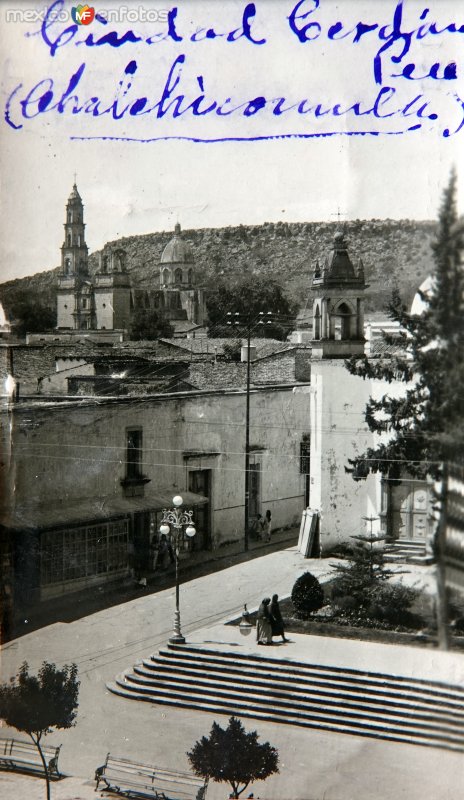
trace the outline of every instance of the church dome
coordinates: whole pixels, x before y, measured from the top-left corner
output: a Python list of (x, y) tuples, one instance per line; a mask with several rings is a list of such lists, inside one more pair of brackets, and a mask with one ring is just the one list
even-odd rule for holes
[(164, 249), (161, 258), (161, 264), (178, 264), (193, 263), (194, 259), (192, 250), (190, 244), (183, 240), (181, 236), (181, 230), (180, 225), (178, 222), (175, 227), (175, 232), (173, 237)]

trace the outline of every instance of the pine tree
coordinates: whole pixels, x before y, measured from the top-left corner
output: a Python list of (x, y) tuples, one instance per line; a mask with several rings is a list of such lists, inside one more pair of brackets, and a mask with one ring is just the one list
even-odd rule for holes
[(401, 332), (398, 337), (385, 336), (386, 342), (399, 344), (398, 353), (387, 360), (371, 361), (354, 357), (347, 364), (349, 371), (365, 378), (382, 379), (388, 382), (401, 381), (408, 385), (400, 398), (386, 395), (380, 400), (370, 399), (364, 415), (371, 432), (392, 434), (390, 440), (369, 449), (350, 463), (354, 477), (365, 477), (368, 472), (379, 472), (391, 479), (397, 479), (406, 471), (415, 478), (440, 477), (442, 460), (454, 457), (462, 447), (464, 439), (464, 270), (460, 260), (464, 239), (463, 226), (458, 224), (456, 205), (456, 176), (453, 171), (445, 192), (439, 214), (437, 237), (433, 245), (435, 268), (431, 291), (421, 296), (426, 308), (421, 315), (410, 315), (396, 292), (393, 297), (389, 309), (391, 318), (400, 324)]
[(396, 573), (384, 566), (384, 548), (376, 546), (382, 539), (374, 535), (359, 535), (351, 537), (354, 543), (352, 547), (351, 553), (345, 563), (335, 564), (335, 579), (332, 585), (332, 596), (335, 604), (345, 608), (350, 611), (366, 611), (380, 588), (390, 578)]

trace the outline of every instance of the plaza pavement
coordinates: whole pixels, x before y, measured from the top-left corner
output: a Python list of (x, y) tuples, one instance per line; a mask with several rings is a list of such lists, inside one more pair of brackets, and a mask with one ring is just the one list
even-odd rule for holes
[[(168, 768), (188, 769), (186, 753), (200, 736), (208, 733), (214, 720), (225, 725), (228, 717), (117, 698), (105, 686), (119, 673), (166, 643), (171, 631), (174, 596), (173, 588), (154, 594), (148, 594), (68, 624), (59, 623), (27, 635), (4, 646), (2, 657), (2, 680), (14, 675), (24, 659), (34, 671), (44, 659), (60, 664), (77, 662), (81, 684), (77, 723), (74, 728), (48, 735), (49, 744), (62, 744), (60, 767), (69, 777), (52, 785), (52, 800), (88, 800), (95, 796), (93, 774), (108, 752)], [(270, 741), (280, 752), (280, 774), (253, 786), (254, 796), (270, 800), (458, 800), (464, 784), (464, 755), (455, 752), (276, 724), (247, 718), (245, 729), (257, 729), (262, 741)], [(245, 601), (253, 609), (265, 594), (288, 595), (297, 576), (307, 569), (323, 579), (330, 571), (330, 561), (303, 560), (294, 547), (257, 558), (181, 585), (181, 609), (184, 632), (190, 641), (233, 651), (262, 653), (251, 636), (243, 638), (237, 628), (222, 624), (224, 619), (239, 614)], [(322, 637), (292, 635), (290, 644), (265, 648), (266, 658), (274, 651), (276, 656), (361, 667), (461, 683), (464, 678), (464, 656), (435, 650), (366, 643)], [(0, 772), (0, 800), (41, 800), (44, 796), (44, 779)], [(227, 786), (211, 783), (207, 800), (225, 800), (228, 796)]]

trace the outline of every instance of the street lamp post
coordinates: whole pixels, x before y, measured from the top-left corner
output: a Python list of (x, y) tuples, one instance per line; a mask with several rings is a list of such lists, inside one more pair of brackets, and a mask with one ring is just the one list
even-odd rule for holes
[(181, 628), (179, 598), (179, 552), (183, 529), (188, 537), (193, 537), (196, 533), (192, 518), (194, 511), (185, 511), (180, 508), (183, 503), (183, 499), (180, 495), (176, 495), (173, 499), (174, 509), (163, 509), (163, 516), (159, 530), (161, 534), (168, 536), (173, 531), (175, 550), (175, 576), (176, 604), (174, 618), (174, 628), (173, 633), (169, 640), (172, 643), (181, 644), (185, 643), (185, 637), (182, 635)]

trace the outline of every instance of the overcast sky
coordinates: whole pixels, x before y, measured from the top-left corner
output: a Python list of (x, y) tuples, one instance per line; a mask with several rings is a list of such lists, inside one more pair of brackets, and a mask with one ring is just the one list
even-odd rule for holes
[[(438, 123), (421, 119), (421, 129), (396, 136), (389, 133), (419, 122), (414, 116), (382, 120), (303, 116), (290, 113), (277, 118), (267, 111), (246, 117), (239, 113), (227, 117), (179, 118), (128, 117), (116, 123), (107, 115), (102, 119), (49, 112), (32, 119), (21, 119), (19, 101), (42, 79), (53, 77), (58, 99), (73, 73), (85, 62), (85, 74), (76, 91), (82, 101), (96, 95), (111, 99), (129, 61), (137, 60), (137, 71), (128, 98), (147, 96), (152, 104), (159, 98), (172, 62), (182, 53), (186, 56), (181, 88), (192, 100), (200, 93), (197, 75), (201, 75), (208, 100), (232, 97), (240, 102), (259, 96), (333, 105), (362, 100), (368, 108), (378, 91), (373, 79), (373, 58), (382, 43), (373, 36), (355, 46), (350, 38), (334, 43), (326, 35), (331, 23), (342, 20), (347, 32), (358, 20), (391, 24), (395, 2), (384, 0), (374, 2), (323, 0), (304, 22), (316, 22), (322, 27), (317, 41), (302, 44), (291, 30), (287, 18), (296, 3), (285, 0), (256, 0), (257, 13), (252, 29), (256, 38), (266, 38), (266, 44), (254, 45), (244, 39), (227, 44), (225, 37), (193, 43), (187, 39), (197, 28), (205, 26), (226, 33), (239, 26), (245, 3), (226, 0), (222, 3), (178, 1), (177, 33), (184, 41), (91, 48), (71, 42), (51, 56), (40, 36), (25, 35), (38, 30), (39, 24), (7, 20), (12, 3), (1, 2), (3, 70), (2, 75), (2, 105), (19, 82), (23, 85), (12, 105), (13, 120), (24, 127), (15, 131), (1, 120), (1, 252), (3, 280), (34, 273), (60, 264), (65, 204), (77, 171), (77, 183), (86, 208), (87, 240), (91, 252), (116, 237), (171, 229), (178, 220), (185, 229), (283, 220), (292, 221), (334, 220), (338, 206), (346, 218), (395, 218), (434, 219), (453, 162), (463, 182), (463, 132), (444, 138), (444, 125), (458, 125), (463, 117), (457, 96), (464, 96), (461, 72), (454, 81), (386, 79), (391, 62), (384, 68), (384, 81), (398, 93), (388, 110), (398, 108), (422, 93), (439, 116)], [(442, 67), (463, 52), (464, 36), (456, 34), (417, 41), (402, 66), (414, 60), (423, 75), (439, 59)], [(200, 138), (249, 137), (308, 132), (325, 133), (336, 130), (343, 135), (319, 138), (201, 143), (177, 140), (142, 142), (104, 140), (76, 141), (71, 136), (119, 136), (141, 139), (157, 136), (194, 136)], [(437, 18), (444, 26), (453, 21), (460, 4), (443, 0), (428, 3), (430, 21)], [(107, 25), (121, 34), (129, 28), (144, 36), (167, 29), (164, 22), (127, 21)], [(417, 28), (424, 3), (406, 2), (407, 29)], [(79, 28), (79, 37), (103, 32), (96, 22)], [(377, 130), (381, 135), (345, 136), (351, 125), (354, 130)], [(37, 8), (41, 4), (14, 4), (19, 9)], [(301, 11), (313, 10), (316, 2), (306, 2)], [(144, 7), (144, 3), (132, 2), (131, 9)], [(151, 2), (146, 8), (158, 9), (158, 3)], [(126, 4), (111, 3), (112, 10)], [(462, 56), (456, 66), (462, 70)]]

